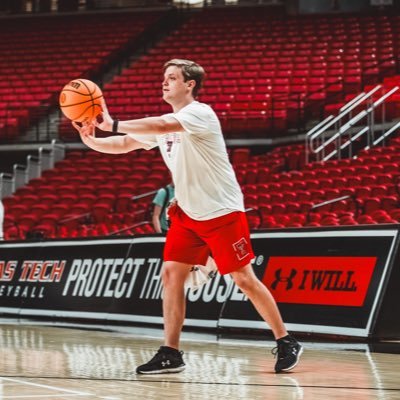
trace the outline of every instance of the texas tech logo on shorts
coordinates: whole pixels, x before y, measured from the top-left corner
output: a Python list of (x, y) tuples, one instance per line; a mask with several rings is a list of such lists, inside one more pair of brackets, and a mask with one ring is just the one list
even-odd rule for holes
[(232, 244), (234, 250), (239, 261), (240, 260), (241, 260), (245, 258), (245, 257), (249, 255), (249, 252), (248, 243), (244, 237), (238, 241)]

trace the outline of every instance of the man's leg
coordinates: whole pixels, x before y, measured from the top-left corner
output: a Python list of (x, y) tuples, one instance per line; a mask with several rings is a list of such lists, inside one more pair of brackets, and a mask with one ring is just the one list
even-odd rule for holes
[(277, 362), (275, 366), (275, 372), (289, 371), (296, 366), (299, 358), (303, 350), (301, 345), (295, 339), (288, 335), (278, 308), (276, 303), (270, 292), (260, 280), (255, 276), (252, 266), (249, 264), (244, 267), (231, 273), (232, 277), (237, 285), (242, 291), (247, 296), (261, 316), (267, 323), (270, 327), (278, 344), (277, 349)]
[(136, 370), (137, 373), (142, 374), (174, 373), (184, 370), (185, 366), (182, 356), (183, 353), (179, 351), (180, 336), (185, 316), (186, 304), (184, 289), (184, 283), (190, 272), (191, 265), (170, 261), (163, 264), (162, 277), (164, 289), (163, 294), (163, 307), (164, 327), (165, 345), (160, 348), (154, 357), (147, 363), (139, 366)]
[(163, 292), (163, 309), (164, 327), (165, 345), (172, 348), (179, 349), (179, 345), (180, 335), (185, 317), (186, 305), (186, 301), (184, 291), (184, 284), (190, 272), (191, 265), (187, 264), (170, 261), (164, 263), (162, 275), (164, 291)]
[(287, 332), (275, 301), (272, 295), (262, 282), (257, 278), (250, 264), (232, 273), (231, 274), (236, 284), (249, 299), (253, 304), (256, 309), (261, 316), (268, 324), (272, 330), (276, 340), (287, 335)]

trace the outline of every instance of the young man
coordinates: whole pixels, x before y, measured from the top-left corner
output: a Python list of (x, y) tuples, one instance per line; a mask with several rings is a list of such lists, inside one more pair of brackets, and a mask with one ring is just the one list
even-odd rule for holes
[[(272, 330), (277, 342), (277, 361), (275, 367), (277, 373), (295, 368), (303, 347), (287, 333), (277, 306), (270, 292), (255, 275), (250, 262), (254, 256), (250, 242), (249, 229), (244, 211), (243, 196), (228, 157), (218, 118), (210, 107), (195, 100), (204, 78), (204, 69), (193, 61), (174, 59), (164, 64), (164, 78), (162, 83), (163, 99), (172, 106), (172, 113), (161, 116), (125, 121), (113, 120), (103, 103), (103, 121), (91, 123), (81, 127), (74, 123), (84, 143), (94, 150), (107, 153), (123, 153), (142, 148), (149, 149), (158, 145), (165, 161), (171, 172), (175, 187), (175, 197), (177, 201), (169, 210), (171, 225), (166, 239), (162, 277), (164, 290), (163, 299), (163, 311), (165, 343), (149, 362), (138, 367), (136, 373), (146, 374), (183, 371), (185, 365), (179, 348), (180, 336), (185, 316), (185, 303), (184, 284), (193, 264), (204, 265), (211, 252), (221, 274), (230, 274), (236, 284), (249, 299)], [(118, 132), (126, 135), (95, 138), (95, 126), (104, 131)]]

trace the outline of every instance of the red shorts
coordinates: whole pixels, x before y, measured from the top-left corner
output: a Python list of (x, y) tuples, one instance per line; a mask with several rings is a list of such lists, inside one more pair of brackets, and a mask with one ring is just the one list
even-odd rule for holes
[(171, 224), (170, 228), (167, 234), (166, 243), (164, 249), (164, 261), (174, 261), (195, 265), (193, 264), (205, 265), (209, 254), (213, 257), (221, 274), (225, 274), (230, 273), (248, 264), (254, 256), (250, 241), (250, 234), (246, 214), (243, 212), (236, 211), (223, 216), (208, 220), (202, 221), (194, 220), (187, 216), (178, 205), (172, 205), (168, 211)]

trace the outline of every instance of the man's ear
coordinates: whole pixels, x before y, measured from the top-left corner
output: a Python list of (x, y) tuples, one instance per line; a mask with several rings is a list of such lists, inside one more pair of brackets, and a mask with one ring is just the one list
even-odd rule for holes
[(189, 80), (188, 82), (187, 80), (188, 88), (192, 88), (193, 90), (194, 86), (195, 88), (196, 82), (195, 80)]

